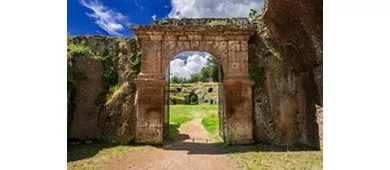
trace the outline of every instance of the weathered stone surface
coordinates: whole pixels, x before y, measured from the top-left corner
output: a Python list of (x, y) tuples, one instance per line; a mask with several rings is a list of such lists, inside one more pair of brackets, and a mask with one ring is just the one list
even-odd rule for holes
[[(156, 30), (152, 32), (163, 30), (186, 30), (188, 34), (197, 34), (192, 32), (209, 30), (222, 31), (229, 30), (224, 34), (237, 34), (241, 35), (245, 32), (241, 32), (237, 33), (236, 31), (254, 30), (256, 27), (248, 22), (248, 18), (183, 18), (181, 19), (177, 19), (155, 20), (153, 21), (152, 25), (131, 25), (131, 29), (135, 31), (136, 34), (145, 34), (141, 31), (150, 30)], [(182, 32), (174, 32), (177, 33), (184, 33)]]
[(98, 125), (101, 130), (103, 136), (102, 140), (111, 143), (129, 144), (134, 140), (135, 134), (136, 117), (134, 113), (135, 113), (135, 97), (136, 91), (134, 82), (124, 82), (120, 88), (114, 95), (105, 105), (100, 113)]
[(104, 90), (102, 86), (103, 82), (102, 77), (103, 69), (102, 64), (98, 61), (94, 59), (90, 55), (86, 55), (75, 58), (75, 63), (76, 74), (82, 72), (86, 73), (89, 77), (76, 78), (77, 83), (76, 88), (76, 95), (75, 99), (76, 105), (75, 109), (73, 113), (73, 119), (70, 126), (70, 130), (68, 138), (75, 139), (96, 139), (101, 137), (101, 132), (97, 125), (98, 117), (100, 108), (96, 106), (95, 101), (98, 97)]
[[(165, 101), (164, 94), (165, 81), (158, 80), (146, 82), (142, 80), (137, 80), (137, 99), (136, 103), (137, 107), (137, 115), (136, 134), (135, 143), (156, 144), (162, 144), (163, 140), (163, 123), (162, 125), (164, 114), (164, 105)], [(154, 94), (152, 95), (146, 95), (148, 94)]]
[(298, 143), (304, 144), (321, 149), (321, 128), (317, 120), (319, 115), (316, 111), (316, 104), (322, 108), (322, 1), (299, 0), (297, 1), (265, 1), (265, 12), (252, 22), (257, 25), (258, 30), (256, 35), (251, 38), (250, 43), (253, 47), (249, 52), (249, 57), (250, 69), (263, 68), (265, 73), (262, 76), (263, 80), (254, 86), (254, 106), (255, 128), (254, 133), (257, 140), (273, 144), (282, 145), (290, 145)]
[(250, 102), (252, 96), (252, 92), (251, 88), (252, 84), (251, 82), (247, 83), (241, 84), (241, 82), (234, 82), (230, 83), (225, 81), (224, 86), (225, 84), (225, 105), (226, 127), (226, 131), (225, 138), (227, 143), (232, 144), (248, 144), (253, 142), (253, 130), (252, 123), (253, 121), (251, 112), (252, 108), (252, 102)]
[(188, 39), (191, 40), (202, 40), (202, 36), (200, 35), (188, 35)]
[[(132, 141), (135, 135), (135, 111), (134, 104), (135, 92), (134, 77), (132, 73), (133, 67), (129, 64), (136, 55), (140, 55), (140, 47), (137, 41), (133, 39), (123, 38), (114, 38), (98, 36), (80, 36), (78, 37), (68, 37), (68, 41), (78, 44), (84, 41), (88, 50), (86, 55), (78, 56), (72, 56), (75, 60), (72, 66), (68, 66), (68, 74), (76, 78), (77, 85), (75, 89), (75, 98), (73, 102), (75, 106), (68, 106), (69, 111), (71, 112), (68, 116), (68, 139), (76, 139), (80, 140), (95, 139), (111, 143), (119, 143), (126, 144)], [(117, 74), (118, 78), (118, 84), (122, 87), (111, 98), (109, 102), (105, 103), (105, 97), (108, 90), (103, 85), (104, 80), (103, 75), (104, 70), (102, 61), (95, 56), (106, 58), (104, 62), (112, 62), (112, 66)], [(77, 69), (86, 72), (85, 78), (80, 78), (77, 74)], [(68, 88), (68, 104), (72, 99), (72, 94)], [(74, 111), (70, 108), (75, 107)]]
[[(248, 57), (246, 50), (240, 51), (241, 45), (240, 41), (249, 41), (249, 35), (253, 35), (255, 27), (250, 24), (247, 19), (184, 19), (180, 20), (172, 19), (168, 19), (163, 25), (163, 21), (154, 21), (153, 25), (143, 26), (132, 26), (132, 28), (141, 40), (143, 53), (141, 73), (137, 77), (137, 117), (136, 136), (135, 141), (138, 143), (144, 143), (161, 144), (163, 140), (163, 134), (164, 102), (164, 92), (165, 72), (167, 66), (174, 56), (182, 52), (189, 51), (203, 51), (215, 55), (224, 68), (224, 74), (230, 73), (230, 77), (231, 81), (226, 82), (229, 87), (225, 89), (226, 96), (235, 96), (237, 99), (230, 99), (225, 101), (225, 106), (229, 106), (229, 110), (225, 110), (227, 124), (226, 129), (226, 143), (231, 144), (241, 144), (253, 142), (252, 127), (252, 116), (251, 111), (252, 106), (251, 83), (242, 83), (249, 82), (248, 70), (246, 62)], [(162, 41), (155, 38), (144, 38), (146, 33), (142, 31), (151, 32), (159, 32), (170, 37), (163, 37)], [(158, 44), (162, 42), (162, 49), (154, 48), (152, 44)], [(162, 75), (162, 77), (158, 76), (153, 77), (152, 75)], [(245, 48), (245, 42), (243, 46)]]

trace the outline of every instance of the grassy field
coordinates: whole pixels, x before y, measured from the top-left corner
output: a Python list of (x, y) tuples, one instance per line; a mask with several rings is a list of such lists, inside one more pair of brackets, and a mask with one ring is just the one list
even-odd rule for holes
[(217, 114), (213, 114), (205, 117), (203, 118), (201, 123), (208, 133), (208, 134), (210, 141), (215, 143), (218, 142), (222, 142), (222, 140), (220, 136), (219, 135), (219, 123), (218, 112)]
[(115, 146), (116, 145), (100, 144), (79, 144), (81, 145), (67, 146), (67, 170), (91, 170), (96, 169), (113, 159), (117, 158), (124, 155), (126, 153), (141, 150), (145, 147), (141, 146), (130, 146), (126, 145), (126, 146), (119, 145)]
[(183, 124), (187, 122), (196, 118), (202, 118), (202, 124), (205, 128), (207, 131), (211, 141), (216, 142), (220, 141), (220, 139), (218, 135), (218, 105), (203, 104), (200, 104), (196, 105), (170, 105), (170, 132), (169, 136), (170, 140), (174, 139), (178, 133), (178, 127)]
[(270, 147), (269, 145), (261, 144), (254, 144), (256, 145), (242, 146), (230, 146), (226, 148), (230, 151), (229, 157), (238, 160), (239, 167), (251, 170), (267, 170), (271, 169), (284, 170), (318, 170), (323, 169), (323, 157), (321, 152), (300, 146), (292, 147), (288, 148), (284, 147)]

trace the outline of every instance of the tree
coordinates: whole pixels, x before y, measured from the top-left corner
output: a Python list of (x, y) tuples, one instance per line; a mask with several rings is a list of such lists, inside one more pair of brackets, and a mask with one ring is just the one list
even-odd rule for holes
[(192, 74), (190, 78), (189, 83), (192, 83), (197, 82), (201, 80), (201, 74), (197, 73), (199, 74)]
[(180, 82), (178, 77), (176, 76), (175, 76), (171, 78), (171, 82), (177, 84), (181, 83)]
[(250, 19), (254, 19), (254, 18), (257, 14), (258, 13), (257, 10), (251, 9), (250, 10), (249, 17)]
[(211, 72), (211, 68), (206, 65), (206, 66), (202, 68), (201, 73), (202, 78), (201, 78), (203, 82), (208, 82), (210, 78)]
[(213, 82), (218, 82), (219, 80), (219, 74), (218, 76), (219, 70), (219, 65), (218, 60), (214, 57), (212, 56), (208, 58), (208, 61), (206, 65), (208, 67), (211, 69), (210, 74), (210, 76)]

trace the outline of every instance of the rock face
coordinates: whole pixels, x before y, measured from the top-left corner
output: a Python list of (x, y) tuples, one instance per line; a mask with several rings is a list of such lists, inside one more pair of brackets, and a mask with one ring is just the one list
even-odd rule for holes
[[(84, 140), (87, 139), (95, 139), (109, 142), (110, 143), (129, 143), (134, 139), (135, 131), (135, 111), (134, 107), (135, 95), (135, 89), (133, 67), (130, 63), (133, 62), (134, 58), (139, 56), (139, 52), (140, 48), (137, 41), (133, 39), (112, 38), (99, 36), (81, 37), (69, 37), (68, 40), (68, 139)], [(69, 85), (74, 81), (75, 86), (69, 87)], [(109, 90), (115, 87), (120, 87), (116, 90)]]
[[(290, 145), (299, 143), (318, 148), (322, 148), (320, 144), (320, 138), (322, 141), (322, 119), (317, 124), (317, 115), (322, 114), (322, 1), (303, 0), (289, 1), (272, 0), (265, 3), (265, 9), (263, 14), (254, 19), (253, 23), (257, 26), (257, 34), (252, 37), (249, 43), (250, 49), (249, 56), (250, 70), (261, 68), (265, 70), (261, 77), (261, 81), (255, 85), (253, 89), (254, 115), (255, 120), (254, 127), (254, 134), (256, 139), (268, 143), (280, 145)], [(317, 113), (320, 109), (321, 113)]]
[(99, 120), (99, 126), (102, 132), (103, 138), (101, 139), (108, 143), (117, 143), (128, 144), (134, 139), (135, 135), (135, 124), (136, 120), (135, 113), (135, 105), (134, 100), (136, 92), (134, 83), (127, 83), (122, 84), (120, 88), (102, 109), (100, 113)]
[(80, 56), (75, 59), (75, 64), (76, 74), (82, 74), (79, 72), (84, 72), (87, 74), (86, 77), (77, 77), (76, 80), (77, 81), (75, 99), (76, 106), (73, 115), (73, 119), (70, 128), (69, 138), (80, 138), (91, 139), (100, 138), (101, 136), (100, 130), (98, 128), (97, 124), (99, 112), (100, 108), (96, 106), (95, 101), (104, 90), (103, 85), (103, 79), (102, 75), (103, 71), (103, 67), (100, 61), (93, 59), (89, 53), (88, 55)]

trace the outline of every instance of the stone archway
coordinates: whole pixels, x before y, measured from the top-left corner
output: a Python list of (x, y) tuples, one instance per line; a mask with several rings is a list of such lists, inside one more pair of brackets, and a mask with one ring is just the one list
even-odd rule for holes
[(205, 18), (198, 19), (176, 19), (158, 20), (154, 21), (152, 25), (133, 25), (132, 29), (139, 39), (141, 43), (142, 52), (141, 71), (136, 80), (137, 92), (136, 104), (137, 111), (136, 132), (135, 143), (163, 144), (164, 93), (164, 88), (167, 83), (165, 77), (165, 71), (168, 64), (177, 54), (187, 51), (202, 51), (207, 52), (216, 57), (223, 68), (224, 82), (224, 91), (225, 143), (230, 144), (245, 144), (253, 142), (252, 127), (252, 88), (253, 82), (249, 80), (248, 67), (248, 41), (255, 31), (255, 27), (245, 18), (217, 19)]

